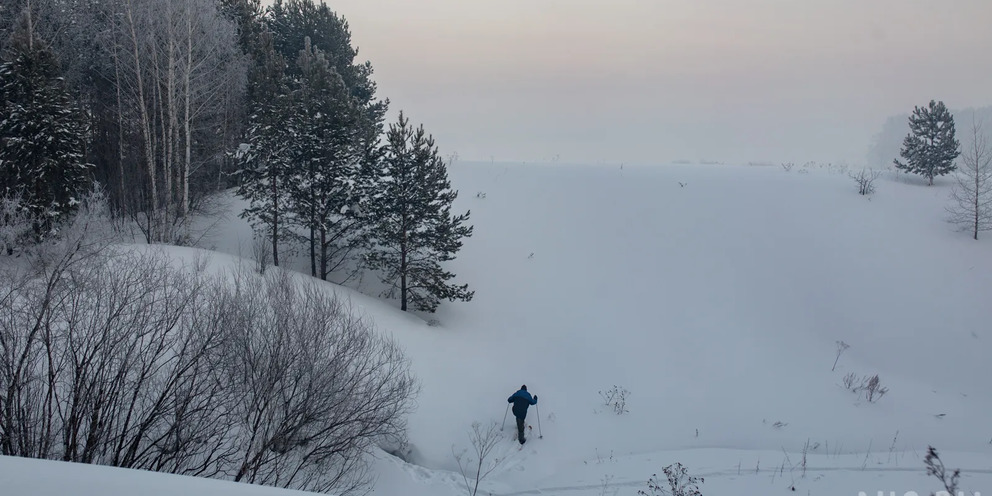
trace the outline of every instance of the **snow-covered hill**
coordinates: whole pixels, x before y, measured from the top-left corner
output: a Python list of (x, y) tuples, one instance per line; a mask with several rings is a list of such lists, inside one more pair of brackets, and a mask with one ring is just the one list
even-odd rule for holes
[[(922, 468), (927, 445), (936, 446), (949, 467), (963, 469), (961, 489), (992, 493), (992, 430), (987, 421), (992, 402), (986, 362), (992, 353), (992, 242), (971, 240), (944, 222), (948, 180), (932, 187), (886, 173), (870, 198), (857, 195), (855, 183), (841, 170), (734, 166), (690, 166), (640, 167), (454, 163), (449, 170), (461, 209), (471, 209), (475, 231), (451, 268), (477, 291), (473, 302), (446, 304), (433, 316), (403, 314), (393, 304), (330, 284), (406, 348), (423, 388), (410, 421), (411, 464), (382, 453), (375, 494), (437, 495), (464, 494), (452, 452), (467, 448), (471, 423), (503, 420), (507, 397), (524, 384), (541, 399), (528, 418), (534, 433), (521, 451), (511, 439), (510, 418), (499, 450), (504, 462), (481, 486), (487, 494), (635, 495), (651, 475), (678, 461), (703, 478), (703, 495), (727, 495), (792, 493), (822, 495), (941, 490)], [(233, 255), (250, 253), (250, 228), (236, 216), (237, 200), (228, 219), (212, 228), (202, 244)], [(871, 403), (841, 385), (848, 373), (879, 376), (888, 393)], [(58, 473), (64, 468), (22, 468), (0, 457), (0, 473), (31, 493), (29, 471)], [(628, 391), (625, 414), (615, 414), (600, 395), (615, 386)], [(839, 340), (850, 345), (832, 370)], [(215, 255), (219, 265), (237, 263), (234, 257)], [(192, 250), (175, 249), (176, 254), (192, 256)]]

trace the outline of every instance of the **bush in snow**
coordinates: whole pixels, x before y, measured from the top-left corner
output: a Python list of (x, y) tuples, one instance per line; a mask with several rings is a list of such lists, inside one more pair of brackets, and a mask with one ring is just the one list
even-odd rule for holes
[(109, 248), (75, 241), (61, 244), (46, 243), (30, 270), (0, 279), (0, 454), (99, 464), (217, 478), (305, 490), (348, 493), (368, 483), (366, 457), (379, 442), (403, 437), (405, 416), (416, 388), (404, 355), (394, 343), (378, 335), (368, 323), (353, 316), (345, 304), (314, 285), (299, 285), (286, 272), (270, 271), (264, 278), (247, 269), (235, 273), (232, 280), (204, 276), (205, 260), (182, 268), (155, 252), (115, 253)]
[(945, 488), (946, 494), (953, 495), (958, 494), (958, 489), (957, 487), (960, 475), (960, 469), (956, 469), (949, 475), (935, 448), (928, 445), (928, 451), (924, 461), (927, 471), (927, 475), (933, 476), (937, 478)]
[(852, 372), (845, 375), (842, 382), (843, 386), (848, 390), (854, 393), (858, 393), (860, 389), (861, 385), (861, 378), (855, 373)]
[(875, 402), (888, 392), (888, 388), (881, 385), (879, 375), (867, 376), (862, 377), (852, 372), (845, 375), (843, 382), (843, 386), (850, 391), (856, 394), (863, 395), (869, 403)]
[(881, 398), (888, 390), (887, 388), (881, 385), (879, 376), (876, 374), (864, 380), (863, 390), (866, 398), (869, 402), (873, 402)]
[(863, 168), (858, 174), (852, 173), (848, 175), (858, 184), (858, 190), (859, 194), (864, 196), (873, 194), (875, 192), (874, 181), (881, 175), (881, 171), (865, 169)]
[(657, 475), (654, 473), (648, 482), (648, 492), (641, 490), (637, 491), (639, 495), (648, 496), (660, 496), (664, 495), (675, 496), (703, 496), (698, 487), (705, 480), (701, 477), (695, 477), (689, 475), (686, 468), (680, 462), (666, 467), (662, 470), (667, 478), (667, 490), (663, 485), (664, 481), (659, 481)]
[(479, 484), (483, 480), (500, 466), (505, 459), (495, 452), (502, 439), (502, 435), (500, 425), (494, 421), (484, 428), (480, 422), (473, 422), (470, 434), (470, 439), (472, 446), (472, 453), (466, 457), (467, 449), (457, 454), (452, 446), (452, 451), (462, 477), (465, 488), (469, 496), (477, 496)]
[(604, 405), (611, 407), (616, 414), (630, 413), (626, 408), (626, 399), (630, 392), (626, 389), (615, 385), (612, 388), (605, 391), (599, 391), (600, 396), (604, 401)]
[(616, 477), (608, 474), (603, 477), (600, 482), (601, 482), (599, 496), (617, 496), (619, 493), (619, 488), (612, 487), (612, 482)]

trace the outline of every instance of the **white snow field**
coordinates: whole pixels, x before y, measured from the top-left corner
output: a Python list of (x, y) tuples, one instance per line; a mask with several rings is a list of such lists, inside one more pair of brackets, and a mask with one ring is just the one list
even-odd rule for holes
[[(512, 438), (512, 418), (508, 418), (499, 449), (502, 464), (481, 484), (479, 495), (636, 495), (665, 466), (679, 462), (706, 481), (699, 487), (705, 496), (777, 495), (929, 494), (944, 488), (924, 470), (926, 446), (934, 445), (949, 468), (962, 468), (961, 491), (992, 494), (992, 393), (988, 380), (992, 346), (992, 241), (975, 241), (944, 222), (950, 179), (928, 188), (923, 182), (886, 172), (872, 197), (858, 196), (856, 184), (839, 169), (688, 165), (643, 167), (457, 163), (449, 168), (460, 210), (471, 209), (475, 232), (450, 268), (477, 292), (470, 303), (445, 303), (436, 315), (402, 314), (395, 303), (327, 283), (405, 347), (423, 387), (408, 427), (413, 450), (408, 463), (381, 452), (375, 464), (378, 479), (373, 495), (466, 495), (452, 452), (467, 448), (471, 423), (503, 420), (507, 397), (523, 384), (540, 399), (527, 418), (533, 430), (522, 450)], [(289, 494), (274, 490), (109, 469), (0, 458), (0, 494), (85, 495), (161, 494)], [(202, 246), (229, 253), (214, 255), (217, 266), (239, 263), (233, 255), (250, 253), (250, 227), (237, 216), (238, 201), (228, 201), (229, 219), (212, 227)], [(889, 392), (873, 403), (842, 387), (847, 374), (878, 375)], [(628, 390), (625, 413), (616, 414), (599, 395), (615, 386)], [(849, 345), (832, 372), (839, 340)], [(195, 256), (195, 249), (172, 249), (175, 256)], [(361, 289), (373, 293), (373, 277), (366, 276)]]

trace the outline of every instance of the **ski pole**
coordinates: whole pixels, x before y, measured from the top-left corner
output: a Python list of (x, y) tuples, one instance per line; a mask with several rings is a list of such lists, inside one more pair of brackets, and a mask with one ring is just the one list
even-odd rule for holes
[(505, 422), (509, 409), (510, 404), (507, 404), (507, 408), (506, 409), (501, 427), (501, 431), (505, 429)]
[(539, 431), (539, 439), (543, 439), (543, 434), (541, 428), (541, 424), (540, 420), (541, 416), (540, 415), (539, 404), (535, 405), (537, 410), (538, 419)]

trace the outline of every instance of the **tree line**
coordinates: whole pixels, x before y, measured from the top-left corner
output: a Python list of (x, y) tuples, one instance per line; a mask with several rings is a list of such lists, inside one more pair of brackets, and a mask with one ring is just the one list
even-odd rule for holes
[(192, 220), (205, 201), (219, 191), (234, 188), (249, 204), (243, 215), (267, 241), (275, 266), (288, 246), (305, 247), (313, 277), (346, 279), (359, 270), (375, 270), (387, 287), (385, 296), (398, 296), (402, 308), (434, 311), (442, 300), (470, 300), (474, 294), (443, 268), (472, 233), (468, 213), (452, 214), (452, 203), (457, 196), (447, 177), (447, 168), (432, 137), (402, 114), (396, 123), (384, 124), (389, 102), (377, 96), (371, 63), (358, 61), (347, 20), (315, 0), (279, 0), (264, 9), (259, 0), (0, 0), (0, 93), (4, 118), (0, 126), (0, 193), (32, 214), (35, 238), (44, 236), (74, 211), (81, 195), (97, 183), (105, 192), (116, 220), (138, 228), (148, 243), (190, 244)]

